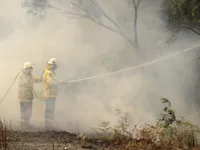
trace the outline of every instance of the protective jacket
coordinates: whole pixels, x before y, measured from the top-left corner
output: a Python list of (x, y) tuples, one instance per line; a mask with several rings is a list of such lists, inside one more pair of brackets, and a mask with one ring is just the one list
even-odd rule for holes
[(37, 83), (42, 82), (42, 78), (38, 78), (31, 76), (33, 75), (28, 73), (22, 72), (21, 72), (18, 77), (18, 86), (19, 90), (18, 91), (18, 97), (20, 101), (28, 102), (32, 102), (32, 101), (34, 98), (34, 83)]
[(56, 98), (58, 94), (58, 85), (59, 83), (56, 78), (56, 74), (55, 71), (54, 71), (51, 69), (47, 67), (44, 72), (43, 75), (43, 85), (44, 97), (45, 99)]

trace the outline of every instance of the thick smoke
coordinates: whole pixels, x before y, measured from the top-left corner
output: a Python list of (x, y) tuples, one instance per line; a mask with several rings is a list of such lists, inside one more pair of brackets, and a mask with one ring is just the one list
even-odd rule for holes
[[(179, 38), (174, 45), (169, 48), (164, 48), (163, 44), (170, 35), (160, 14), (162, 7), (160, 1), (154, 0), (143, 0), (139, 8), (138, 25), (138, 36), (142, 54), (145, 58), (139, 57), (131, 46), (118, 35), (86, 19), (80, 19), (70, 18), (54, 10), (48, 10), (47, 17), (43, 20), (28, 16), (25, 11), (21, 6), (19, 1), (14, 2), (10, 0), (0, 0), (0, 10), (1, 14), (0, 21), (1, 31), (0, 35), (1, 67), (1, 77), (0, 82), (1, 88), (0, 95), (4, 94), (14, 78), (23, 66), (23, 62), (30, 61), (35, 65), (34, 76), (40, 76), (44, 68), (46, 61), (51, 57), (55, 57), (59, 60), (58, 77), (61, 80), (68, 80), (85, 77), (112, 71), (131, 66), (148, 59), (151, 60), (181, 50), (191, 47), (198, 43), (198, 37), (192, 36), (181, 33)], [(118, 109), (131, 114), (134, 123), (144, 123), (150, 121), (155, 121), (159, 116), (162, 106), (159, 100), (162, 96), (168, 98), (172, 101), (172, 105), (179, 115), (187, 116), (193, 121), (197, 120), (198, 115), (194, 100), (198, 93), (194, 91), (198, 81), (198, 72), (196, 66), (198, 64), (196, 52), (191, 52), (154, 64), (150, 66), (101, 78), (84, 81), (77, 83), (73, 83), (60, 87), (60, 93), (57, 100), (56, 111), (56, 128), (69, 131), (76, 132), (78, 127), (82, 133), (89, 130), (103, 121), (109, 121), (114, 124), (118, 120), (114, 109)], [(127, 33), (132, 31), (133, 9), (130, 3), (119, 0), (102, 0), (101, 4), (107, 13), (119, 22), (123, 26)], [(17, 85), (16, 83), (9, 94), (0, 106), (0, 110), (1, 118), (5, 118), (7, 121), (12, 120), (13, 127), (17, 129), (19, 126), (19, 102), (17, 99)], [(32, 123), (37, 126), (42, 127), (44, 118), (44, 102), (35, 98), (33, 109), (33, 114)], [(37, 94), (42, 96), (42, 84), (35, 85)], [(68, 4), (63, 1), (58, 1), (56, 4), (63, 7)]]

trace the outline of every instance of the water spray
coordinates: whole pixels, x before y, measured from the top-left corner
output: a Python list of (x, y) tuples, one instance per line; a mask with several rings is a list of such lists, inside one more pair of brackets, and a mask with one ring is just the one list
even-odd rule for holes
[[(117, 74), (127, 71), (135, 70), (143, 67), (147, 67), (148, 66), (159, 62), (162, 61), (172, 58), (183, 53), (184, 53), (195, 50), (200, 50), (200, 46), (194, 46), (196, 47), (185, 49), (187, 50), (177, 52), (172, 54), (173, 55), (170, 55), (160, 58), (147, 62), (141, 64), (136, 66), (132, 66), (127, 68), (122, 69), (111, 72), (103, 73), (98, 75), (82, 78), (77, 79), (68, 81), (68, 83), (74, 83), (83, 81), (90, 80), (98, 78), (100, 78), (108, 76), (115, 74)], [(198, 59), (200, 59), (199, 57)]]
[[(166, 60), (181, 54), (184, 53), (195, 50), (200, 50), (200, 46), (194, 46), (196, 47), (185, 49), (187, 50), (177, 52), (172, 54), (173, 55), (170, 55), (157, 59), (147, 62), (141, 64), (136, 66), (132, 66), (127, 68), (122, 69), (111, 72), (103, 73), (98, 75), (92, 76), (87, 77), (83, 78), (76, 79), (61, 83), (61, 85), (63, 85), (71, 83), (75, 83), (83, 81), (95, 79), (104, 77), (112, 75), (121, 73), (127, 71), (135, 70), (143, 67), (147, 67), (148, 66), (159, 62), (162, 61)], [(0, 105), (2, 102), (5, 98), (11, 89), (16, 80), (18, 76), (21, 71), (17, 74), (17, 75), (13, 81), (11, 85), (8, 89), (5, 94), (0, 100)], [(34, 92), (35, 96), (39, 99), (43, 100), (43, 98), (42, 98), (37, 95), (35, 91)], [(198, 59), (200, 59), (199, 57)]]

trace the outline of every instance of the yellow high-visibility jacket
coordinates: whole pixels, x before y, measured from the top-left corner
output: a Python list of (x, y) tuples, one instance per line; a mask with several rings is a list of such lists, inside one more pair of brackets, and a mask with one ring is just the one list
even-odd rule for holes
[(43, 86), (44, 98), (47, 99), (52, 98), (56, 98), (58, 94), (58, 81), (57, 81), (55, 72), (52, 70), (47, 68), (47, 70), (46, 68), (43, 74)]
[(34, 83), (38, 83), (42, 82), (42, 78), (38, 78), (34, 77), (30, 74), (29, 74), (22, 72), (21, 72), (18, 77), (18, 99), (21, 101), (28, 102), (32, 102), (32, 101), (34, 98)]

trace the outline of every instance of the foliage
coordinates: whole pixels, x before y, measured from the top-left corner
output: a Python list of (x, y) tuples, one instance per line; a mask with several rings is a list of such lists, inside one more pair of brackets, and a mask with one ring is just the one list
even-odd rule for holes
[[(32, 15), (34, 16), (38, 16), (42, 19), (44, 19), (46, 14), (46, 9), (51, 9), (55, 10), (61, 14), (63, 14), (70, 18), (82, 18), (87, 19), (100, 26), (117, 34), (123, 38), (126, 41), (134, 48), (139, 48), (139, 44), (138, 37), (137, 29), (138, 11), (141, 0), (129, 0), (123, 2), (128, 3), (132, 2), (131, 3), (132, 7), (129, 7), (134, 10), (133, 16), (134, 17), (129, 20), (133, 27), (133, 29), (131, 32), (127, 32), (125, 27), (121, 26), (119, 22), (113, 17), (111, 17), (109, 13), (107, 13), (101, 5), (99, 1), (95, 0), (71, 0), (70, 3), (70, 9), (57, 7), (57, 6), (52, 3), (57, 1), (39, 0), (23, 0), (21, 4), (26, 10), (27, 8), (27, 13)], [(117, 11), (114, 15), (118, 16)]]
[(167, 13), (169, 23), (171, 24), (178, 25), (184, 24), (187, 25), (199, 25), (200, 23), (200, 0), (164, 0), (164, 11), (166, 15)]
[(117, 124), (113, 126), (110, 125), (110, 122), (106, 122), (106, 121), (101, 123), (97, 129), (93, 128), (93, 130), (97, 133), (97, 137), (105, 141), (118, 141), (126, 139), (131, 139), (133, 134), (131, 129), (130, 127), (129, 114), (121, 111), (122, 110), (116, 109), (117, 114), (118, 116), (122, 115), (121, 116), (117, 122)]
[(133, 149), (143, 149), (154, 150), (158, 149), (162, 150), (177, 149), (191, 149), (195, 150), (200, 149), (200, 144), (199, 146), (198, 138), (200, 135), (200, 128), (182, 117), (177, 119), (176, 113), (171, 107), (171, 102), (165, 98), (161, 98), (162, 103), (167, 104), (163, 109), (163, 113), (161, 113), (161, 117), (158, 122), (158, 123), (154, 125), (146, 124), (142, 126), (134, 126), (134, 128), (131, 128), (130, 117), (128, 113), (121, 112), (120, 110), (115, 110), (121, 115), (119, 120), (117, 124), (113, 126), (110, 125), (110, 122), (102, 122), (99, 128), (94, 130), (97, 134), (97, 139), (103, 143), (108, 145), (110, 149), (121, 150), (121, 149), (126, 150)]
[(47, 0), (22, 0), (21, 3), (22, 7), (25, 8), (26, 8), (28, 16), (29, 15), (38, 16), (42, 19), (44, 19), (45, 15), (46, 11), (45, 13), (46, 10), (49, 6), (49, 4)]
[(168, 127), (175, 122), (177, 122), (175, 112), (171, 107), (171, 103), (168, 99), (164, 98), (161, 98), (162, 103), (167, 103), (168, 105), (169, 106), (165, 106), (163, 109), (164, 113), (161, 113), (162, 116), (159, 120), (157, 124), (161, 124), (162, 126), (166, 128)]

